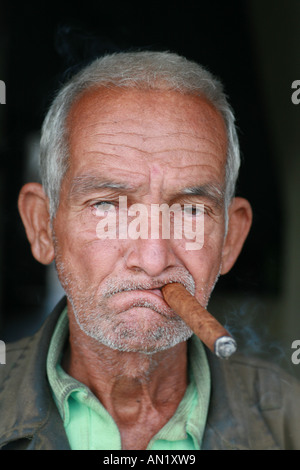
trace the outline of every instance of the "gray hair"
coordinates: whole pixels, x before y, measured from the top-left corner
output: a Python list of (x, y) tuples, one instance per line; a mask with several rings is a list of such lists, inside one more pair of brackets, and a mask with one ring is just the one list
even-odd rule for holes
[(51, 220), (55, 217), (59, 202), (61, 185), (68, 168), (69, 153), (68, 144), (68, 130), (66, 124), (68, 115), (72, 105), (84, 92), (91, 88), (98, 87), (129, 88), (171, 90), (206, 97), (215, 108), (221, 113), (226, 126), (228, 143), (226, 169), (226, 184), (224, 198), (226, 208), (234, 194), (240, 163), (240, 153), (234, 115), (225, 95), (221, 82), (217, 79), (206, 69), (192, 61), (173, 53), (143, 51), (145, 52), (130, 52), (116, 53), (104, 56), (95, 60), (69, 80), (61, 89), (54, 100), (45, 118), (42, 128), (40, 148), (40, 161), (42, 182), (45, 192), (49, 199)]

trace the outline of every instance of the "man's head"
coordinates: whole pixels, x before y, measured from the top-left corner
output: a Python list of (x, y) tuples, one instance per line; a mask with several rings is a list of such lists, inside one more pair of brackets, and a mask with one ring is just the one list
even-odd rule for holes
[[(56, 98), (44, 122), (41, 143), (41, 161), (43, 188), (36, 184), (26, 185), (20, 193), (19, 206), (34, 256), (41, 262), (47, 264), (55, 258), (59, 277), (68, 297), (70, 309), (84, 333), (116, 349), (149, 352), (170, 347), (188, 338), (191, 332), (163, 301), (159, 288), (169, 282), (181, 282), (192, 291), (202, 304), (206, 304), (219, 274), (230, 270), (242, 247), (251, 223), (251, 208), (246, 200), (233, 197), (239, 165), (239, 151), (233, 116), (219, 82), (199, 66), (173, 54), (146, 52), (108, 56), (96, 61), (67, 84)], [(111, 212), (120, 220), (120, 197), (126, 197), (129, 206), (140, 204), (147, 208), (162, 204), (184, 206), (199, 203), (204, 209), (204, 244), (200, 251), (187, 251), (184, 239), (169, 237), (131, 239), (120, 237), (101, 239), (96, 235), (99, 220)]]

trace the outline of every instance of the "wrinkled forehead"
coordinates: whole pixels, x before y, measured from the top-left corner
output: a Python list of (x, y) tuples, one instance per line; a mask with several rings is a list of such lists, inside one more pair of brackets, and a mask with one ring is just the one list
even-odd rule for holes
[(179, 188), (197, 188), (201, 185), (218, 187), (223, 194), (225, 190), (227, 145), (226, 128), (222, 117), (205, 98), (172, 91), (118, 90), (93, 89), (87, 92), (74, 104), (69, 115), (69, 160), (68, 171), (63, 183), (65, 194), (69, 194), (72, 188), (85, 177), (93, 178), (93, 189), (103, 185), (103, 179), (108, 185), (131, 185), (144, 194), (153, 194), (158, 191), (166, 196)]
[(88, 132), (96, 131), (100, 125), (102, 132), (108, 131), (108, 137), (115, 132), (130, 131), (145, 138), (149, 136), (157, 137), (162, 136), (167, 132), (172, 135), (184, 128), (183, 132), (187, 134), (187, 128), (191, 136), (200, 136), (204, 133), (209, 133), (222, 152), (226, 154), (227, 144), (226, 127), (222, 116), (206, 98), (190, 94), (185, 94), (176, 91), (160, 90), (126, 89), (113, 88), (109, 89), (103, 88), (94, 88), (87, 91), (77, 99), (70, 110), (67, 122), (69, 133), (69, 142), (81, 136), (85, 137)]
[(179, 178), (191, 183), (200, 176), (205, 184), (216, 183), (224, 188), (225, 180), (225, 169), (227, 150), (226, 128), (222, 117), (205, 98), (168, 91), (129, 89), (95, 89), (87, 92), (74, 104), (69, 115), (69, 168), (67, 182), (71, 183), (87, 173), (103, 173), (105, 177), (124, 179), (135, 176), (136, 184), (142, 185), (158, 167), (164, 174), (164, 186), (175, 184), (173, 180)]

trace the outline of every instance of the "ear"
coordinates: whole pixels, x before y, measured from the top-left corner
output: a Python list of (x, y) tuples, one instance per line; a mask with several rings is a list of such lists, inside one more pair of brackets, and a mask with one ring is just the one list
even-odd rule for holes
[(232, 268), (241, 251), (250, 229), (252, 221), (252, 210), (249, 202), (243, 198), (237, 197), (232, 200), (228, 210), (228, 228), (226, 237), (224, 242), (222, 254), (222, 263), (221, 274), (225, 274)]
[(31, 245), (31, 250), (33, 255), (36, 260), (43, 264), (50, 264), (54, 258), (54, 248), (52, 238), (48, 205), (48, 199), (41, 185), (37, 183), (28, 183), (22, 187), (19, 195), (18, 204), (19, 211), (24, 225), (28, 240)]

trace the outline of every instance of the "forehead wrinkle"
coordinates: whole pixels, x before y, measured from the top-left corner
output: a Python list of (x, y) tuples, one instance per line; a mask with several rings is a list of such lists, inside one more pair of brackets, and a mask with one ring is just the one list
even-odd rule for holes
[[(155, 139), (168, 137), (179, 136), (184, 136), (190, 138), (194, 138), (201, 141), (207, 141), (215, 143), (215, 138), (202, 137), (192, 132), (184, 132), (180, 130), (172, 132), (161, 133), (160, 130), (157, 134), (149, 135), (147, 136), (144, 132), (115, 130), (112, 132), (107, 132), (103, 131), (95, 133), (94, 135), (97, 136), (114, 137), (120, 135), (124, 135), (135, 136), (140, 137), (146, 140), (149, 139)], [(97, 122), (96, 124), (92, 126), (97, 126)]]
[[(116, 147), (124, 149), (127, 149), (135, 151), (145, 155), (149, 155), (152, 153), (151, 152), (141, 149), (135, 146), (131, 146), (123, 143), (118, 143), (106, 142), (100, 141), (101, 145), (106, 145), (104, 146), (113, 147), (115, 150), (116, 148)], [(91, 150), (87, 153), (96, 154), (113, 155), (118, 157), (119, 156), (115, 153), (113, 153), (111, 154), (106, 152), (102, 152), (99, 150)]]
[[(152, 155), (167, 154), (174, 152), (195, 155), (206, 155), (214, 158), (217, 157), (222, 161), (226, 155), (226, 150), (217, 139), (206, 137), (201, 137), (187, 133), (178, 132), (156, 135), (149, 135), (141, 133), (129, 132), (123, 132), (107, 133), (99, 132), (94, 135), (94, 140), (89, 152), (118, 156), (120, 152), (132, 151), (136, 154), (148, 156)], [(132, 141), (135, 137), (137, 141)]]
[[(162, 139), (166, 139), (167, 143), (169, 138), (173, 139), (174, 136), (178, 138), (178, 142), (181, 142), (181, 137), (187, 137), (197, 142), (202, 143), (210, 143), (221, 148), (223, 143), (218, 142), (216, 138), (210, 138), (207, 136), (203, 137), (193, 133), (179, 131), (177, 132), (159, 133), (156, 135), (148, 135), (144, 133), (140, 132), (120, 131), (116, 131), (114, 132), (99, 132), (94, 134), (95, 137), (111, 137), (113, 138), (121, 136), (130, 137), (135, 137), (140, 138), (143, 142), (150, 141), (154, 141)], [(112, 141), (102, 141), (100, 138), (100, 142), (106, 145), (114, 145), (118, 144), (124, 146), (126, 146), (125, 142), (119, 141), (116, 142)], [(198, 150), (190, 148), (188, 150), (194, 151)], [(187, 150), (185, 147), (183, 147), (182, 150)]]
[[(122, 144), (121, 148), (131, 150), (147, 156), (164, 154), (178, 152), (184, 152), (187, 154), (205, 155), (210, 156), (215, 158), (219, 156), (215, 152), (211, 152), (204, 150), (194, 150), (180, 147), (168, 149), (169, 148), (149, 151), (139, 149), (133, 146), (124, 145)], [(110, 153), (97, 150), (90, 150), (85, 153), (100, 155), (113, 157), (122, 158), (122, 156), (114, 152)], [(115, 144), (108, 144), (116, 148)], [(221, 155), (220, 158), (221, 160)]]

